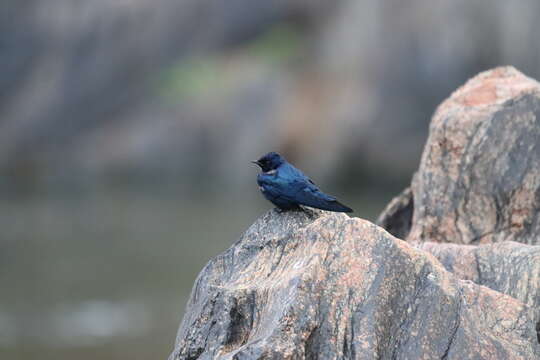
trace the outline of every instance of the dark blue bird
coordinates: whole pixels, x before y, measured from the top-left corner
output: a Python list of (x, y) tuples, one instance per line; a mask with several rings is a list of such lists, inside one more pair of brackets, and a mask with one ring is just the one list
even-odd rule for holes
[(270, 152), (262, 157), (258, 160), (252, 162), (261, 167), (262, 171), (257, 177), (257, 182), (261, 191), (265, 198), (282, 210), (300, 209), (299, 205), (303, 205), (324, 210), (339, 212), (352, 212), (352, 209), (338, 202), (337, 199), (324, 193), (304, 174), (298, 169), (286, 161), (282, 156), (275, 152)]

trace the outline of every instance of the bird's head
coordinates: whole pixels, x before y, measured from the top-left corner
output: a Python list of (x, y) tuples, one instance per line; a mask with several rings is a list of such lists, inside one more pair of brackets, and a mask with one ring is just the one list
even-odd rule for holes
[(256, 165), (260, 166), (263, 172), (266, 172), (277, 169), (279, 166), (285, 162), (285, 160), (282, 156), (275, 152), (270, 152), (262, 157), (256, 161), (251, 161)]

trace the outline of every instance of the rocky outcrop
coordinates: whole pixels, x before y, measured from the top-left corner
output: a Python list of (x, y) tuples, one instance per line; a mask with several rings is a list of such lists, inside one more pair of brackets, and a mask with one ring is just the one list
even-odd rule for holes
[(540, 231), (540, 108), (540, 84), (510, 67), (501, 67), (482, 73), (469, 81), (439, 106), (433, 118), (419, 169), (412, 182), (413, 209), (406, 214), (388, 208), (379, 219), (379, 224), (406, 222), (413, 212), (410, 231), (405, 231), (408, 241), (428, 241), (470, 244), (488, 243), (509, 240), (530, 244), (538, 244)]
[(391, 201), (386, 207), (377, 220), (376, 224), (384, 228), (393, 235), (401, 239), (405, 239), (409, 233), (412, 225), (412, 219), (414, 207), (413, 200), (413, 194), (411, 188), (407, 187), (404, 191), (393, 199)]
[(431, 253), (451, 272), (461, 279), (468, 280), (513, 297), (540, 311), (540, 246), (529, 246), (524, 244), (539, 244), (540, 174), (540, 84), (510, 67), (487, 71), (470, 80), (439, 107), (433, 118), (428, 139), (419, 169), (413, 178), (412, 185), (395, 198), (380, 215), (377, 223), (395, 235), (408, 240), (417, 248)]
[(361, 219), (325, 212), (308, 213), (292, 212), (281, 214), (271, 211), (260, 219), (228, 250), (210, 262), (201, 273), (193, 290), (171, 359), (395, 359), (460, 359), (471, 358), (494, 359), (533, 359), (540, 356), (540, 350), (535, 327), (540, 318), (538, 312), (515, 299), (469, 281), (461, 280), (444, 269), (433, 256), (393, 237), (381, 228)]
[(361, 219), (339, 214), (317, 211), (279, 213), (272, 211), (257, 220), (231, 248), (210, 262), (199, 275), (187, 307), (170, 360), (187, 359), (540, 359), (540, 246), (536, 246), (540, 228), (538, 213), (540, 202), (540, 85), (511, 68), (499, 68), (479, 75), (457, 91), (439, 107), (434, 117), (420, 167), (410, 187), (392, 201), (377, 220), (380, 227)]
[(513, 242), (503, 242), (478, 246), (425, 242), (411, 244), (416, 248), (429, 252), (437, 258), (447, 270), (453, 273), (461, 279), (469, 280), (497, 291), (511, 296), (527, 304), (540, 310), (540, 246), (531, 246)]

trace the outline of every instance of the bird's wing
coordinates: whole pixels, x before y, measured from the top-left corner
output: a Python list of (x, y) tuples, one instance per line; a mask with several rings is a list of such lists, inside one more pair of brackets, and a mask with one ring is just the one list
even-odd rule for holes
[(304, 182), (301, 190), (297, 191), (296, 196), (293, 197), (299, 204), (324, 210), (342, 212), (352, 212), (353, 210), (347, 206), (341, 203), (334, 197), (324, 193), (313, 184), (308, 182)]
[(299, 169), (295, 167), (291, 164), (287, 164), (287, 165), (283, 167), (285, 169), (285, 173), (288, 173), (290, 177), (300, 180), (300, 179), (310, 183), (316, 187), (316, 184), (306, 175)]
[(330, 202), (336, 201), (336, 198), (327, 194), (323, 193), (316, 185), (311, 182), (302, 181), (295, 186), (296, 191), (295, 195), (295, 199), (300, 203), (309, 206), (317, 207), (316, 205), (320, 206)]
[(331, 211), (349, 212), (353, 210), (338, 202), (336, 198), (324, 193), (304, 174), (300, 170), (289, 164), (285, 164), (279, 168), (277, 173), (272, 176), (261, 174), (258, 179), (260, 185), (264, 187), (266, 193), (283, 199), (294, 204), (298, 204)]
[(280, 169), (280, 177), (286, 179), (287, 178), (285, 194), (291, 197), (291, 200), (295, 200), (302, 203), (304, 200), (306, 203), (303, 204), (310, 206), (307, 202), (311, 202), (318, 200), (332, 201), (336, 200), (335, 198), (323, 193), (308, 176), (307, 176), (300, 170), (290, 164), (287, 164)]

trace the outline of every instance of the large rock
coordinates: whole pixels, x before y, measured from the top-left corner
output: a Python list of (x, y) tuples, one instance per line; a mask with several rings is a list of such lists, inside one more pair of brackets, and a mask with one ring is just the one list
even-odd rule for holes
[[(472, 281), (513, 297), (540, 310), (540, 246), (529, 246), (524, 244), (540, 244), (540, 114), (540, 84), (510, 67), (504, 67), (482, 73), (469, 81), (440, 106), (434, 116), (418, 172), (414, 175), (411, 187), (406, 189), (390, 203), (376, 222), (395, 235), (412, 242), (414, 246), (435, 255), (445, 267), (459, 278)], [(478, 247), (470, 244), (485, 244)]]
[(376, 223), (385, 229), (393, 235), (401, 239), (406, 239), (410, 231), (412, 224), (412, 220), (414, 208), (413, 194), (411, 188), (407, 187), (404, 191), (393, 199), (391, 201), (380, 215)]
[(171, 359), (467, 359), (535, 359), (540, 357), (540, 346), (535, 328), (540, 319), (538, 312), (514, 298), (458, 278), (445, 270), (434, 257), (392, 236), (381, 228), (361, 219), (325, 212), (292, 212), (280, 214), (272, 210), (254, 223), (236, 244), (210, 262), (199, 275), (186, 310)]
[(410, 241), (428, 241), (470, 244), (487, 243), (509, 240), (530, 244), (539, 244), (540, 224), (540, 122), (540, 84), (510, 67), (501, 67), (480, 74), (469, 81), (439, 106), (433, 118), (419, 169), (412, 182), (412, 195), (405, 192), (394, 202), (404, 208), (414, 202), (409, 212), (400, 212), (390, 206), (379, 218), (378, 223), (385, 227), (397, 223), (410, 223), (411, 227), (400, 232)]
[(511, 296), (527, 304), (540, 310), (540, 246), (531, 246), (513, 242), (502, 242), (494, 244), (487, 244), (479, 246), (451, 244), (444, 244), (429, 242), (411, 244), (417, 248), (429, 252), (437, 258), (447, 270), (453, 273), (461, 279), (470, 280), (480, 285), (486, 286), (492, 289)]
[(457, 91), (439, 107), (434, 117), (420, 167), (411, 185), (390, 203), (377, 222), (395, 236), (364, 220), (321, 211), (282, 213), (270, 212), (258, 220), (235, 245), (208, 264), (197, 279), (170, 359), (540, 359), (540, 246), (532, 246), (540, 241), (540, 85), (511, 68), (499, 68), (479, 75)]

